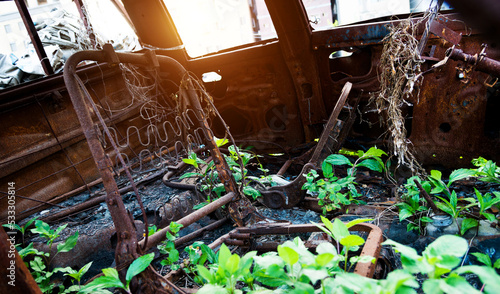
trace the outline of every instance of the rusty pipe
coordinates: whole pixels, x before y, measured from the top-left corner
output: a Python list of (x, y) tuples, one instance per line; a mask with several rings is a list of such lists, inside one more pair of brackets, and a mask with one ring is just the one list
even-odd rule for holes
[(496, 77), (500, 77), (500, 62), (493, 59), (487, 57), (481, 54), (473, 54), (475, 55), (465, 53), (460, 49), (455, 48), (451, 49), (451, 48), (447, 50), (446, 55), (450, 58), (457, 61), (462, 61), (473, 66), (475, 70), (479, 71), (496, 76)]
[[(197, 221), (207, 215), (211, 213), (222, 206), (227, 204), (232, 201), (235, 194), (231, 192), (212, 202), (200, 209), (180, 219), (175, 223), (182, 224), (184, 228)], [(157, 245), (166, 238), (166, 232), (171, 231), (169, 226), (150, 236), (145, 251)], [(144, 244), (144, 240), (142, 240), (137, 244), (142, 247)]]
[(210, 231), (221, 226), (222, 225), (230, 218), (226, 217), (225, 217), (217, 221), (191, 233), (182, 237), (175, 239), (174, 243), (176, 247), (177, 247), (186, 243), (190, 241), (195, 238), (200, 236), (207, 231)]

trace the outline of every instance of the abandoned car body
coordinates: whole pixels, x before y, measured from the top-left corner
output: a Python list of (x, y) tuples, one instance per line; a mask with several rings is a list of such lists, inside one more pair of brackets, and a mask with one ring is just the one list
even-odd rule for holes
[[(89, 207), (105, 201), (113, 219), (117, 241), (115, 255), (117, 268), (128, 264), (164, 239), (169, 226), (139, 241), (133, 218), (123, 205), (122, 195), (132, 190), (141, 205), (136, 176), (152, 165), (163, 176), (191, 152), (209, 152), (227, 194), (191, 214), (179, 214), (174, 218), (185, 227), (225, 205), (230, 218), (240, 227), (276, 223), (262, 215), (243, 194), (219, 148), (217, 138), (226, 138), (239, 146), (251, 146), (257, 154), (285, 154), (276, 158), (277, 162), (303, 170), (300, 175), (319, 167), (328, 154), (338, 151), (342, 146), (384, 146), (390, 150), (398, 150), (387, 125), (392, 117), (373, 99), (381, 90), (381, 75), (390, 70), (382, 63), (387, 42), (398, 26), (414, 26), (420, 61), (412, 89), (398, 106), (404, 119), (398, 127), (406, 129), (404, 143), (420, 166), (451, 168), (468, 166), (473, 158), (480, 156), (496, 161), (500, 160), (500, 112), (498, 85), (500, 51), (496, 40), (467, 25), (467, 18), (455, 12), (396, 19), (383, 18), (378, 21), (316, 29), (311, 24), (311, 11), (307, 11), (308, 3), (316, 1), (286, 0), (248, 1), (254, 33), (266, 34), (264, 22), (270, 22), (277, 33), (248, 43), (193, 57), (188, 54), (168, 1), (151, 0), (141, 1), (113, 1), (132, 25), (143, 49), (133, 52), (118, 52), (109, 44), (79, 52), (66, 59), (63, 73), (53, 74), (50, 63), (44, 65), (47, 75), (42, 78), (0, 90), (0, 194), (0, 217), (5, 224), (9, 216), (9, 187), (15, 182), (15, 208), (17, 221), (83, 192), (103, 183), (106, 193), (87, 200)], [(261, 191), (264, 205), (273, 208), (291, 208), (304, 200), (303, 175), (290, 184)], [(143, 275), (141, 288), (152, 293), (158, 289), (177, 291), (177, 287), (149, 269)], [(375, 225), (356, 228), (369, 232), (376, 243), (367, 255), (378, 256), (382, 237)], [(250, 228), (242, 228), (227, 239), (240, 246), (243, 242), (239, 234), (257, 234)], [(372, 277), (375, 265), (356, 268), (356, 272)], [(128, 190), (119, 188), (118, 177), (129, 179)], [(212, 80), (202, 80), (197, 77), (215, 75), (219, 78)], [(259, 18), (264, 6), (270, 18)], [(25, 293), (34, 286), (29, 284), (18, 293)], [(81, 1), (76, 1), (81, 12), (86, 10)], [(310, 231), (314, 228), (298, 227), (297, 231)], [(142, 206), (144, 222), (148, 228), (146, 213)]]

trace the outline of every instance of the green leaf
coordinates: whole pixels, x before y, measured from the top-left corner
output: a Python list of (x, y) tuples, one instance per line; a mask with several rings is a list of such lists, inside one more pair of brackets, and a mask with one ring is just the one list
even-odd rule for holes
[(69, 224), (65, 224), (65, 225), (60, 226), (56, 229), (54, 235), (53, 233), (53, 237), (55, 237), (59, 236), (59, 233), (63, 231), (68, 225)]
[(182, 161), (187, 164), (190, 165), (194, 166), (197, 170), (199, 168), (196, 159), (186, 158), (188, 159), (184, 158), (183, 157)]
[(351, 247), (358, 246), (359, 246), (365, 243), (364, 239), (357, 235), (350, 235), (341, 239), (340, 242), (343, 246)]
[(250, 186), (247, 186), (243, 188), (243, 193), (248, 196), (250, 196), (255, 200), (259, 197), (263, 196), (262, 195), (261, 192)]
[(169, 229), (172, 233), (177, 234), (183, 226), (184, 225), (175, 222), (171, 222), (169, 226)]
[(111, 277), (119, 280), (119, 275), (116, 269), (112, 268), (106, 268), (102, 269), (102, 271), (105, 277)]
[(471, 253), (471, 255), (475, 256), (479, 262), (480, 262), (487, 266), (492, 267), (492, 265), (491, 258), (486, 254), (478, 252), (474, 252), (476, 253)]
[(433, 221), (434, 220), (429, 217), (425, 216), (423, 217), (422, 217), (419, 219), (423, 222), (428, 223), (432, 223)]
[(422, 254), (425, 259), (431, 264), (433, 264), (441, 269), (441, 272), (436, 272), (436, 275), (444, 274), (455, 267), (460, 264), (461, 258), (468, 250), (468, 245), (467, 241), (463, 238), (457, 236), (449, 235), (443, 235), (436, 239), (436, 240), (426, 247)]
[(472, 273), (478, 276), (482, 283), (485, 285), (484, 290), (485, 293), (500, 293), (500, 277), (493, 268), (489, 267), (471, 265), (469, 266), (463, 266), (453, 271), (458, 274), (468, 273)]
[(36, 256), (33, 261), (30, 261), (30, 265), (33, 270), (39, 272), (40, 272), (44, 271), (46, 267), (41, 258), (42, 257)]
[(225, 269), (228, 271), (229, 275), (231, 275), (235, 274), (239, 267), (240, 259), (240, 257), (236, 254), (234, 254), (230, 256), (225, 265)]
[(350, 234), (346, 225), (341, 221), (338, 218), (334, 220), (333, 224), (332, 235), (333, 233), (333, 238), (338, 242), (345, 237), (350, 235)]
[(440, 171), (436, 170), (431, 170), (431, 174), (430, 177), (438, 181), (441, 181), (442, 175), (442, 173)]
[(294, 265), (299, 259), (299, 254), (293, 249), (289, 247), (286, 247), (282, 245), (279, 245), (277, 249), (278, 249), (278, 253), (281, 258), (288, 264), (290, 265)]
[(197, 270), (199, 275), (204, 278), (207, 282), (212, 284), (215, 283), (215, 278), (214, 276), (208, 269), (201, 265), (196, 265)]
[(337, 250), (334, 245), (328, 242), (322, 242), (317, 246), (316, 251), (319, 255), (326, 254), (336, 254), (337, 252)]
[(229, 141), (228, 139), (224, 138), (218, 139), (220, 138), (214, 138), (217, 140), (215, 140), (217, 148), (218, 147), (220, 147), (228, 143)]
[(327, 162), (333, 165), (346, 165), (353, 166), (353, 165), (348, 158), (343, 155), (337, 154), (331, 154), (333, 155), (329, 155), (325, 160)]
[(2, 226), (9, 229), (9, 230), (14, 231), (12, 230), (17, 230), (21, 232), (23, 231), (22, 228), (18, 225), (14, 223), (10, 224), (3, 224)]
[(493, 265), (494, 268), (499, 269), (500, 267), (500, 258), (498, 259), (497, 259)]
[(231, 253), (227, 246), (223, 243), (220, 248), (218, 254), (218, 259), (219, 267), (218, 272), (223, 273), (224, 269), (223, 267), (226, 266), (227, 262), (231, 256)]
[(35, 223), (35, 228), (30, 230), (33, 233), (37, 233), (41, 235), (46, 237), (50, 235), (50, 226), (46, 223), (40, 220), (36, 220)]
[(154, 253), (152, 253), (141, 256), (132, 262), (132, 263), (128, 269), (126, 275), (126, 277), (127, 289), (129, 284), (133, 277), (139, 274), (145, 270), (150, 264), (154, 258)]
[(331, 164), (325, 160), (322, 164), (322, 168), (323, 176), (326, 178), (331, 178), (333, 175), (333, 168), (332, 164)]
[(106, 288), (118, 288), (125, 289), (125, 287), (121, 281), (117, 278), (108, 276), (102, 276), (97, 278), (83, 287), (82, 288), (79, 293), (81, 292), (86, 293), (94, 293), (98, 290), (100, 290)]
[(373, 159), (366, 159), (356, 165), (359, 167), (361, 167), (359, 166), (365, 167), (373, 171), (382, 172), (383, 172), (383, 165), (380, 164), (377, 160)]
[(168, 258), (169, 261), (171, 265), (179, 260), (179, 251), (176, 249), (172, 249), (169, 251)]
[[(444, 203), (440, 202), (435, 202), (436, 207), (444, 212), (445, 212), (449, 214), (453, 217), (455, 217), (455, 211), (448, 205)], [(444, 199), (443, 201), (445, 201)]]
[(400, 222), (401, 222), (407, 218), (413, 216), (413, 213), (409, 210), (405, 208), (401, 209), (400, 208), (399, 214), (399, 218)]
[(72, 236), (68, 237), (64, 243), (61, 243), (57, 245), (57, 252), (68, 252), (74, 248), (77, 242), (79, 234), (77, 230)]
[(336, 256), (331, 253), (323, 253), (316, 256), (315, 261), (317, 265), (323, 267), (327, 265), (327, 264)]
[(467, 218), (463, 220), (461, 226), (460, 234), (463, 235), (465, 234), (465, 232), (474, 227), (477, 227), (479, 224), (477, 220), (475, 219), (469, 218)]
[(331, 221), (325, 217), (324, 216), (320, 216), (321, 220), (324, 225), (329, 231), (333, 231), (334, 229), (333, 230), (333, 225)]
[(199, 177), (203, 176), (199, 173), (193, 172), (189, 172), (185, 173), (179, 177), (179, 180), (186, 178), (193, 177)]
[(383, 155), (388, 155), (383, 150), (379, 149), (376, 147), (372, 147), (364, 153), (363, 157), (381, 157)]
[(458, 169), (456, 170), (455, 170), (450, 174), (449, 179), (447, 186), (450, 187), (451, 184), (455, 181), (466, 178), (474, 176), (476, 172), (475, 170), (467, 169)]
[(91, 261), (82, 267), (78, 272), (74, 273), (66, 274), (72, 277), (79, 282), (80, 281), (82, 276), (88, 271), (91, 266), (93, 262)]
[(358, 218), (360, 219), (355, 219), (351, 221), (349, 221), (346, 225), (347, 228), (350, 228), (355, 225), (366, 222), (373, 221), (373, 219), (369, 218)]
[(401, 254), (401, 261), (404, 268), (408, 269), (411, 273), (415, 273), (420, 272), (420, 270), (417, 265), (418, 264), (420, 263), (421, 257), (414, 248), (409, 247), (389, 239), (382, 243), (382, 245), (388, 245), (393, 246), (395, 250)]
[(256, 256), (253, 258), (255, 262), (256, 267), (262, 269), (267, 269), (272, 265), (276, 265), (279, 267), (283, 267), (285, 264), (282, 258), (278, 256), (277, 256), (276, 252), (272, 252), (264, 254), (261, 256)]
[(230, 291), (219, 285), (206, 284), (208, 285), (205, 285), (196, 292), (196, 293), (201, 294), (228, 294), (230, 293)]

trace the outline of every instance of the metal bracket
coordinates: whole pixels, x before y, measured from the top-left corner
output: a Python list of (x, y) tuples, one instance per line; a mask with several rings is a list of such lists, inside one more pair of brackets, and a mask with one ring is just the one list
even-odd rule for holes
[(306, 182), (304, 175), (312, 169), (319, 167), (321, 163), (328, 155), (339, 150), (354, 121), (355, 115), (350, 114), (346, 123), (338, 119), (343, 109), (355, 109), (359, 101), (359, 96), (351, 107), (346, 107), (348, 97), (352, 87), (351, 83), (347, 82), (344, 86), (339, 99), (336, 104), (324, 129), (319, 141), (311, 158), (294, 181), (286, 185), (272, 187), (268, 190), (262, 193), (265, 205), (272, 208), (290, 208), (302, 201), (305, 196), (305, 191), (301, 189)]

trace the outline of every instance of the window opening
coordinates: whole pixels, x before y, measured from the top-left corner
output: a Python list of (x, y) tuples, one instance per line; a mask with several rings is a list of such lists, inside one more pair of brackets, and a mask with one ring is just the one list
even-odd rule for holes
[[(15, 1), (0, 1), (0, 37), (3, 41), (0, 45), (0, 90), (12, 86), (61, 71), (67, 58), (77, 51), (96, 48), (108, 41), (112, 43), (117, 51), (122, 50), (132, 51), (140, 48), (137, 36), (118, 10), (110, 1), (84, 0), (49, 0), (43, 1), (31, 0), (25, 1), (21, 0), (17, 6)], [(97, 43), (93, 41), (84, 25), (77, 6), (83, 3), (86, 18), (96, 23), (88, 25), (98, 38)], [(31, 38), (21, 15), (27, 15), (32, 19), (25, 22), (33, 25)], [(37, 42), (35, 35), (39, 38)]]
[[(426, 11), (431, 5), (433, 0), (302, 0), (307, 12), (311, 26), (315, 30), (323, 30), (330, 29), (338, 25), (345, 25), (367, 20), (401, 14), (417, 13)], [(444, 3), (441, 10), (447, 10), (452, 9), (450, 5)]]
[(270, 15), (263, 0), (216, 0), (212, 1), (200, 0), (186, 0), (182, 1), (174, 0), (163, 0), (172, 18), (189, 56), (196, 57), (216, 52), (233, 47), (239, 46), (277, 37)]

